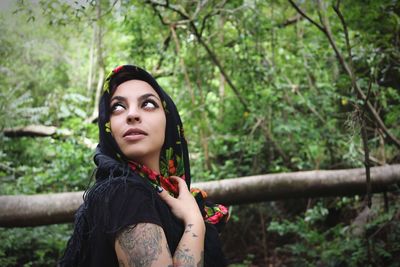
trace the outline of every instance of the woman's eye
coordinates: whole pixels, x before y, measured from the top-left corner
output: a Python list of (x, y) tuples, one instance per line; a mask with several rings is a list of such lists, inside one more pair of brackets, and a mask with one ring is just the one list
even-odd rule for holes
[(120, 111), (126, 108), (120, 103), (114, 103), (116, 104), (112, 105), (111, 112), (115, 112)]
[(146, 109), (154, 109), (158, 107), (158, 106), (155, 102), (150, 100), (146, 100), (145, 102), (144, 100), (142, 107)]

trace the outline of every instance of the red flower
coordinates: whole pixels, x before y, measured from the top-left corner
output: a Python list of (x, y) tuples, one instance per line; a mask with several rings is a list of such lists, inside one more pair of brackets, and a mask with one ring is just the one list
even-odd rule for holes
[(123, 67), (123, 65), (116, 67), (113, 71), (113, 73), (118, 73)]
[(202, 198), (205, 199), (208, 197), (207, 193), (203, 190), (197, 188), (194, 188), (190, 189), (190, 192), (195, 195), (200, 194), (201, 194)]
[(222, 213), (218, 212), (216, 213), (210, 217), (209, 216), (206, 220), (212, 224), (216, 224), (222, 219), (223, 215)]
[(171, 158), (169, 161), (169, 167), (174, 167), (174, 162)]
[(168, 163), (169, 167), (169, 172), (170, 174), (174, 174), (176, 173), (176, 169), (174, 165), (174, 161), (173, 160), (169, 160), (169, 165)]

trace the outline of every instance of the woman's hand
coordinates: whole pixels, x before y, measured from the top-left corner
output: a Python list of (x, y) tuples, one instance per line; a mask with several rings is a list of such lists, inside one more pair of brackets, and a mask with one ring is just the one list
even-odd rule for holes
[(204, 248), (205, 228), (205, 224), (195, 199), (189, 191), (185, 181), (179, 177), (171, 176), (171, 178), (178, 183), (179, 193), (177, 198), (171, 197), (166, 190), (159, 191), (160, 196), (171, 209), (172, 213), (178, 218), (183, 221), (185, 229), (173, 256), (173, 260), (174, 266), (204, 266)]
[(179, 190), (179, 194), (177, 198), (172, 197), (166, 190), (162, 190), (159, 194), (160, 196), (166, 203), (171, 209), (172, 213), (179, 219), (183, 221), (186, 224), (196, 222), (203, 222), (202, 216), (195, 199), (194, 198), (188, 189), (186, 182), (182, 178), (175, 176), (171, 176), (170, 178), (177, 182)]

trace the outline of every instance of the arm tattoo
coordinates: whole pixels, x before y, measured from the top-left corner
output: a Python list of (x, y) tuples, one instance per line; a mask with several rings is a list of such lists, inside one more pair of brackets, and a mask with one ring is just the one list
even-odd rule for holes
[[(192, 231), (192, 227), (195, 225), (191, 224), (188, 224), (184, 232), (185, 233), (190, 233)], [(198, 235), (194, 233), (192, 233), (192, 237), (194, 238), (198, 237)]]
[(175, 251), (174, 257), (176, 261), (175, 264), (180, 267), (190, 267), (195, 266), (195, 260), (194, 256), (190, 254), (190, 250), (186, 248), (187, 249), (183, 249), (179, 248)]
[(185, 228), (185, 233), (186, 233), (190, 232), (193, 225), (194, 224), (188, 224), (186, 230)]
[(162, 238), (162, 234), (160, 226), (152, 224), (141, 223), (136, 225), (127, 227), (118, 235), (117, 239), (120, 245), (128, 260), (129, 267), (139, 267), (151, 266), (153, 262), (157, 260), (162, 251), (162, 247), (161, 242)]

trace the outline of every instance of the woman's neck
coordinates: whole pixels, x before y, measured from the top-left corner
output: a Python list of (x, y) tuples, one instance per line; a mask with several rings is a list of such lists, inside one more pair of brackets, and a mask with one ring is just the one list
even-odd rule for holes
[(147, 158), (142, 158), (139, 160), (133, 160), (136, 162), (146, 166), (147, 167), (153, 171), (159, 174), (160, 174), (159, 160), (159, 156), (155, 157)]

